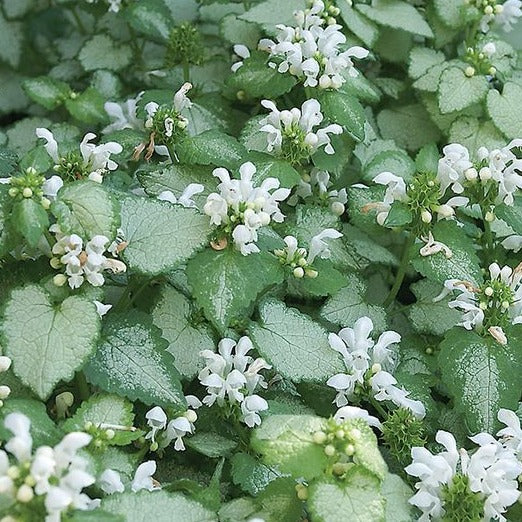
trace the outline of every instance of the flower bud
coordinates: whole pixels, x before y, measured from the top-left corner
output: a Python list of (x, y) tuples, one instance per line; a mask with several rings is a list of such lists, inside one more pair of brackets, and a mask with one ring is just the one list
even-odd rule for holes
[(336, 451), (335, 447), (332, 445), (327, 445), (324, 449), (324, 453), (329, 457), (331, 457), (335, 455)]
[(507, 310), (510, 306), (510, 305), (509, 301), (505, 300), (504, 300), (501, 305), (504, 310)]
[(6, 385), (1, 385), (0, 388), (0, 399), (5, 399), (10, 395), (11, 391), (10, 387)]
[(432, 214), (426, 209), (424, 209), (421, 213), (421, 218), (423, 222), (427, 224), (431, 223), (432, 219)]
[(318, 272), (316, 270), (310, 269), (306, 269), (305, 272), (306, 276), (312, 279), (314, 279), (318, 276)]
[(361, 435), (360, 429), (354, 428), (351, 431), (350, 429), (349, 435), (355, 440), (356, 440), (360, 439)]
[(49, 199), (45, 197), (42, 197), (40, 202), (42, 206), (45, 210), (49, 209), (51, 203)]
[(493, 7), (491, 5), (487, 5), (484, 9), (484, 14), (489, 15), (493, 14)]
[(371, 368), (372, 375), (373, 374), (379, 373), (382, 369), (382, 365), (378, 363), (374, 363)]
[(318, 142), (318, 138), (316, 134), (314, 133), (308, 133), (305, 138), (304, 141), (304, 143), (308, 146), (312, 148), (316, 146)]
[(31, 198), (33, 194), (33, 192), (31, 188), (27, 187), (25, 187), (22, 192), (23, 197), (26, 198)]
[(479, 308), (482, 310), (486, 310), (488, 306), (486, 302), (483, 301), (479, 303)]
[(194, 423), (197, 421), (198, 417), (197, 413), (193, 410), (187, 410), (184, 415), (187, 420), (192, 423)]
[(480, 169), (479, 174), (481, 181), (487, 181), (491, 179), (492, 175), (491, 176), (491, 171), (489, 167), (484, 167)]
[(497, 70), (494, 66), (491, 66), (488, 71), (491, 76), (494, 76), (496, 74)]
[(20, 476), (20, 469), (16, 466), (14, 465), (9, 467), (6, 474), (10, 479), (15, 480), (19, 478)]
[(469, 167), (464, 173), (465, 176), (468, 181), (472, 181), (478, 178), (478, 172), (476, 168), (472, 167)]
[(355, 451), (355, 448), (353, 444), (348, 444), (345, 448), (345, 450), (344, 451), (347, 456), (351, 456), (354, 455)]
[(8, 191), (9, 196), (14, 197), (16, 197), (17, 196), (19, 192), (18, 188), (14, 187), (11, 187)]
[(343, 203), (337, 201), (332, 203), (330, 208), (331, 208), (332, 213), (337, 216), (341, 216), (345, 211), (345, 207)]
[(53, 282), (56, 286), (60, 287), (64, 285), (67, 281), (67, 277), (63, 274), (58, 274), (53, 277)]
[(297, 496), (299, 500), (306, 501), (308, 498), (308, 488), (302, 484), (297, 484), (295, 487)]
[(330, 77), (327, 75), (322, 75), (319, 80), (319, 87), (322, 89), (327, 89), (331, 87), (332, 85), (332, 83)]
[(34, 493), (32, 488), (29, 486), (25, 484), (23, 484), (19, 489), (16, 496), (17, 500), (22, 503), (27, 503), (31, 501), (34, 497)]
[(495, 14), (499, 14), (503, 12), (504, 8), (505, 7), (501, 4), (497, 4), (496, 6), (495, 4), (494, 10)]
[(158, 450), (159, 446), (159, 445), (155, 440), (150, 446), (150, 451), (154, 451), (153, 452)]
[(475, 71), (474, 67), (470, 66), (468, 66), (468, 68), (467, 66), (464, 72), (467, 77), (472, 77), (475, 75)]
[(0, 356), (0, 373), (7, 371), (10, 367), (12, 363), (12, 361), (9, 357), (5, 356)]
[(454, 210), (451, 206), (445, 204), (438, 206), (437, 213), (443, 218), (448, 218), (454, 215), (455, 211)]
[(299, 266), (294, 269), (293, 272), (294, 277), (298, 278), (299, 279), (304, 277), (305, 273), (303, 268)]
[(486, 296), (491, 297), (493, 295), (494, 291), (492, 287), (489, 286), (485, 288), (484, 292)]
[(495, 215), (490, 211), (489, 211), (485, 214), (484, 219), (488, 222), (493, 222), (495, 219)]
[(105, 433), (107, 440), (113, 440), (116, 434), (114, 430), (112, 429), (107, 429)]
[(327, 437), (325, 433), (321, 431), (318, 431), (313, 434), (313, 439), (314, 443), (318, 444), (322, 444), (326, 441)]
[(61, 263), (60, 258), (56, 257), (54, 257), (50, 259), (50, 263), (51, 267), (55, 269), (59, 269), (61, 267)]

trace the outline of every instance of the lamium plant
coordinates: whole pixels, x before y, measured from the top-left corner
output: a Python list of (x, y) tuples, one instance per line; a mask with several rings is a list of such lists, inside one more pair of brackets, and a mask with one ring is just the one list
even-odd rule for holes
[(522, 4), (520, 0), (5, 0), (0, 5), (0, 522), (130, 522), (153, 519), (162, 522), (481, 522), (522, 520)]

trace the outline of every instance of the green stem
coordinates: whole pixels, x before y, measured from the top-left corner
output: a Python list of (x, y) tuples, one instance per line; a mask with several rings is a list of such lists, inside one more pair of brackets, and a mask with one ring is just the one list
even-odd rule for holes
[(167, 148), (172, 162), (174, 164), (180, 163), (177, 155), (175, 151), (174, 145), (170, 144), (171, 145), (166, 145)]
[(388, 416), (388, 414), (384, 408), (380, 405), (378, 401), (371, 397), (370, 401), (372, 405), (377, 411), (381, 417), (383, 422), (387, 420)]
[(486, 260), (489, 265), (493, 257), (494, 247), (494, 242), (493, 235), (490, 222), (485, 219), (486, 211), (482, 209), (483, 222), (484, 226), (485, 251)]
[(89, 399), (90, 395), (90, 389), (85, 376), (83, 372), (80, 371), (76, 373), (74, 380), (78, 395), (82, 401)]
[(184, 82), (189, 82), (190, 80), (190, 66), (189, 62), (185, 60), (183, 63), (183, 72)]
[(409, 262), (409, 254), (411, 247), (414, 244), (415, 236), (410, 233), (405, 243), (401, 261), (399, 268), (397, 272), (395, 280), (391, 290), (383, 305), (384, 307), (388, 307), (392, 303), (396, 297), (403, 282)]

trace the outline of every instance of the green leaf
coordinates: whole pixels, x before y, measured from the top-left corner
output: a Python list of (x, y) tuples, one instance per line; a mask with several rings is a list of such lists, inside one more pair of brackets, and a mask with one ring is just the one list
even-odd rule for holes
[(259, 41), (262, 37), (262, 34), (258, 27), (252, 23), (239, 19), (237, 15), (231, 14), (223, 18), (220, 23), (220, 33), (224, 39), (233, 44), (241, 43), (251, 48), (256, 48)]
[(287, 276), (288, 294), (299, 296), (312, 296), (319, 297), (333, 295), (347, 284), (344, 274), (334, 268), (329, 260), (316, 259), (313, 265), (318, 274), (314, 279), (307, 276), (299, 279), (294, 276), (291, 269), (287, 269), (288, 277)]
[(297, 497), (295, 488), (296, 484), (295, 479), (291, 477), (280, 477), (268, 484), (265, 490), (258, 495), (257, 500), (261, 503), (263, 520), (267, 522), (279, 522), (283, 520), (301, 520), (303, 515), (303, 508), (302, 501)]
[(25, 33), (23, 23), (7, 21), (0, 11), (0, 60), (4, 61), (12, 67), (16, 69), (19, 65), (22, 54), (22, 46)]
[(389, 213), (383, 225), (389, 228), (402, 227), (412, 222), (413, 215), (409, 208), (405, 203), (398, 201), (394, 201), (391, 206)]
[(15, 169), (18, 162), (18, 157), (16, 153), (8, 149), (4, 148), (0, 148), (0, 176), (4, 177), (12, 173)]
[(255, 186), (259, 186), (266, 178), (271, 177), (278, 179), (280, 181), (281, 187), (292, 188), (300, 183), (301, 177), (299, 173), (286, 161), (276, 158), (272, 155), (254, 151), (249, 154), (249, 159), (256, 165), (256, 172), (253, 177), (253, 182)]
[(210, 228), (208, 218), (192, 208), (186, 208), (166, 202), (141, 198), (128, 197), (122, 203), (121, 227), (128, 242), (128, 246), (122, 251), (122, 256), (130, 268), (144, 274), (155, 275), (166, 272), (184, 262), (206, 243)]
[(186, 439), (186, 445), (201, 454), (211, 458), (215, 458), (229, 456), (230, 454), (238, 445), (237, 441), (224, 437), (218, 433), (197, 431), (193, 436)]
[(120, 223), (120, 211), (118, 202), (101, 184), (87, 180), (81, 180), (66, 185), (60, 189), (57, 199), (52, 205), (51, 209), (64, 233), (71, 234), (76, 234), (85, 239), (90, 239), (96, 235), (103, 235), (111, 239), (115, 237), (117, 229)]
[(452, 255), (449, 259), (441, 252), (424, 257), (420, 255), (421, 244), (417, 243), (412, 246), (410, 256), (414, 268), (422, 274), (432, 280), (442, 284), (449, 279), (456, 279), (468, 281), (474, 284), (480, 284), (482, 277), (479, 260), (475, 252), (473, 240), (467, 236), (463, 229), (459, 228), (455, 222), (449, 221), (441, 221), (433, 227), (433, 236), (435, 240), (441, 242), (450, 248)]
[(101, 509), (111, 513), (124, 516), (126, 521), (151, 520), (158, 522), (172, 522), (174, 515), (178, 521), (188, 522), (218, 522), (215, 513), (205, 508), (199, 503), (186, 497), (180, 493), (170, 493), (166, 491), (150, 491), (142, 490), (135, 493), (130, 491), (120, 494), (116, 494), (103, 499)]
[(298, 10), (304, 10), (306, 6), (305, 0), (286, 0), (283, 4), (278, 0), (267, 0), (254, 6), (239, 18), (241, 19), (259, 24), (267, 31), (273, 33), (275, 30), (275, 24), (282, 24), (291, 25), (295, 23), (294, 12)]
[(210, 329), (204, 324), (198, 324), (193, 321), (193, 311), (189, 300), (182, 294), (167, 284), (163, 289), (159, 300), (151, 313), (154, 324), (162, 330), (163, 336), (169, 343), (167, 350), (174, 356), (176, 368), (185, 379), (192, 379), (204, 365), (199, 353), (201, 350), (213, 347), (214, 343)]
[(411, 305), (408, 310), (408, 315), (415, 330), (421, 333), (428, 333), (439, 336), (443, 336), (446, 331), (455, 326), (461, 317), (461, 313), (454, 309), (448, 307), (449, 298), (444, 298), (434, 303), (434, 299), (438, 296), (443, 289), (441, 285), (425, 279), (413, 284), (411, 288), (417, 299), (416, 303)]
[(419, 104), (410, 105), (395, 107), (392, 109), (385, 109), (380, 112), (377, 117), (377, 122), (383, 138), (386, 139), (393, 139), (401, 147), (411, 150), (417, 150), (426, 144), (438, 141), (440, 136), (439, 130), (432, 122), (426, 110)]
[(111, 315), (105, 324), (98, 350), (90, 360), (84, 371), (91, 382), (107, 392), (122, 395), (132, 400), (139, 400), (148, 405), (185, 409), (186, 403), (181, 386), (179, 374), (175, 367), (173, 358), (166, 350), (168, 343), (161, 336), (161, 331), (155, 326), (146, 314), (135, 310), (124, 315)]
[(65, 100), (65, 105), (70, 114), (77, 120), (83, 123), (92, 124), (105, 123), (108, 118), (107, 114), (104, 108), (105, 98), (95, 88), (89, 87), (82, 93), (73, 98), (69, 98)]
[(199, 135), (187, 139), (177, 145), (176, 150), (181, 162), (187, 164), (211, 165), (233, 169), (238, 167), (247, 154), (245, 149), (235, 138), (217, 130), (208, 130)]
[(488, 83), (485, 77), (478, 75), (471, 77), (466, 76), (463, 70), (457, 67), (451, 67), (443, 71), (440, 79), (438, 95), (439, 99), (439, 107), (443, 115), (455, 111), (460, 111), (473, 104), (482, 101), (485, 97), (488, 91)]
[(361, 317), (366, 316), (371, 318), (374, 324), (375, 331), (380, 332), (384, 331), (386, 327), (386, 311), (380, 306), (368, 304), (365, 298), (367, 290), (367, 283), (355, 273), (346, 275), (347, 285), (334, 296), (328, 299), (319, 312), (320, 316), (331, 323), (344, 327), (351, 326)]
[(340, 16), (348, 29), (359, 38), (360, 38), (365, 45), (371, 48), (377, 40), (379, 32), (375, 24), (366, 17), (353, 8), (351, 4), (347, 2), (339, 2), (338, 8), (340, 9)]
[(445, 61), (445, 57), (443, 53), (426, 47), (414, 47), (411, 51), (409, 59), (408, 73), (411, 78), (415, 80), (423, 76), (434, 66), (442, 63)]
[(111, 514), (98, 508), (96, 510), (90, 511), (84, 511), (76, 510), (72, 511), (66, 522), (125, 522), (126, 519), (122, 515), (116, 514)]
[(207, 319), (213, 323), (219, 331), (223, 332), (235, 320), (244, 318), (252, 304), (263, 291), (283, 280), (283, 271), (279, 262), (274, 256), (265, 252), (244, 256), (230, 247), (220, 252), (209, 249), (204, 250), (188, 262), (186, 272), (197, 303), (203, 310)]
[(480, 147), (485, 147), (491, 150), (502, 148), (507, 144), (505, 138), (502, 134), (491, 121), (481, 121), (474, 117), (468, 116), (462, 116), (454, 121), (451, 126), (449, 132), (449, 143), (458, 143), (468, 148), (470, 152), (472, 159), (476, 158), (476, 153)]
[(30, 431), (33, 441), (35, 447), (46, 445), (54, 446), (62, 439), (63, 434), (56, 426), (47, 413), (46, 408), (44, 403), (31, 399), (10, 397), (4, 404), (0, 410), (0, 439), (5, 441), (12, 437), (12, 433), (4, 427), (4, 420), (7, 415), (14, 412), (22, 413), (28, 417), (31, 422)]
[(420, 172), (429, 172), (436, 173), (438, 169), (439, 151), (436, 144), (428, 144), (421, 149), (418, 153), (415, 160), (416, 170)]
[(447, 333), (440, 347), (439, 362), (442, 373), (442, 379), (452, 395), (457, 408), (464, 417), (468, 430), (472, 433), (482, 432), (495, 433), (500, 426), (497, 419), (498, 409), (503, 408), (516, 410), (522, 389), (519, 376), (522, 369), (522, 361), (520, 350), (522, 336), (520, 327), (513, 328), (512, 332), (506, 332), (509, 344), (502, 346), (490, 336), (482, 337), (475, 332), (456, 327)]
[(2, 331), (5, 342), (6, 353), (13, 361), (13, 372), (42, 399), (47, 399), (58, 382), (70, 380), (73, 376), (75, 371), (81, 367), (93, 350), (98, 336), (100, 319), (92, 302), (80, 296), (70, 296), (56, 306), (50, 302), (48, 294), (38, 285), (29, 285), (13, 291), (6, 306), (2, 326)]
[(132, 59), (132, 51), (130, 47), (117, 45), (110, 37), (104, 34), (99, 34), (94, 36), (84, 44), (78, 56), (78, 58), (86, 71), (94, 71), (100, 69), (104, 69), (114, 71), (122, 70), (129, 65)]
[[(133, 426), (134, 417), (133, 410), (133, 405), (125, 399), (116, 395), (100, 394), (92, 396), (81, 405), (72, 417), (63, 422), (62, 429), (67, 432), (80, 431), (85, 431), (85, 425), (89, 422), (96, 426), (105, 425), (103, 424), (129, 427)], [(109, 440), (107, 444), (114, 445), (126, 445), (143, 435), (143, 432), (135, 430), (128, 430), (114, 429), (115, 433), (114, 438)]]
[(347, 474), (347, 476), (343, 482), (338, 482), (331, 479), (323, 479), (312, 483), (309, 488), (309, 494), (308, 505), (314, 522), (344, 522), (348, 520), (355, 522), (385, 522), (385, 500), (380, 492), (380, 482), (373, 476), (358, 466), (354, 466)]
[(385, 522), (414, 522), (416, 518), (413, 513), (413, 506), (407, 501), (412, 497), (414, 493), (410, 487), (397, 475), (387, 473), (381, 486), (381, 495), (386, 499), (385, 514)]
[(522, 235), (522, 195), (514, 195), (514, 204), (510, 206), (503, 204), (496, 206), (495, 211), (496, 216), (500, 218), (506, 222), (517, 234)]
[(69, 96), (71, 92), (70, 88), (66, 83), (48, 76), (41, 76), (43, 77), (29, 78), (23, 82), (23, 88), (27, 95), (34, 101), (49, 110), (53, 110), (64, 102)]
[(253, 496), (255, 496), (265, 489), (268, 484), (280, 476), (276, 471), (261, 463), (254, 457), (246, 453), (239, 452), (233, 455), (231, 459), (231, 471), (232, 481), (243, 490)]
[(496, 127), (510, 139), (515, 139), (520, 137), (520, 123), (522, 120), (522, 105), (519, 103), (522, 96), (522, 86), (508, 81), (504, 86), (502, 94), (495, 90), (490, 90), (487, 97), (487, 110)]
[(429, 38), (433, 37), (433, 32), (420, 13), (411, 5), (405, 2), (398, 0), (377, 0), (370, 5), (358, 4), (356, 8), (370, 19), (382, 25), (417, 35)]
[(367, 182), (371, 182), (379, 174), (386, 171), (395, 173), (403, 178), (407, 181), (410, 180), (415, 172), (415, 164), (405, 151), (399, 149), (395, 150), (385, 150), (375, 155), (364, 167), (363, 179)]
[(366, 120), (364, 109), (356, 98), (338, 91), (324, 91), (320, 97), (321, 108), (323, 113), (332, 121), (339, 124), (354, 138), (359, 141), (363, 140), (365, 135), (364, 125)]
[(269, 466), (275, 466), (280, 472), (290, 474), (296, 478), (302, 477), (310, 479), (323, 474), (329, 458), (324, 454), (324, 447), (313, 442), (313, 433), (325, 429), (326, 420), (319, 417), (308, 415), (271, 415), (264, 420), (260, 427), (254, 430), (251, 440), (252, 449), (262, 455), (263, 462)]
[(295, 77), (289, 74), (283, 74), (268, 66), (266, 53), (254, 52), (251, 57), (243, 60), (243, 66), (233, 73), (227, 78), (226, 85), (236, 93), (242, 91), (247, 98), (263, 98), (274, 99), (287, 93), (296, 85), (297, 81)]
[(260, 305), (260, 318), (259, 323), (252, 323), (249, 330), (251, 339), (259, 352), (282, 376), (297, 382), (305, 380), (323, 382), (342, 369), (342, 364), (336, 353), (329, 345), (327, 333), (324, 328), (305, 315), (293, 308), (287, 308), (284, 303), (273, 299), (268, 299)]
[(131, 26), (139, 32), (147, 37), (163, 42), (169, 38), (170, 32), (173, 26), (171, 14), (165, 4), (162, 0), (147, 0), (134, 3), (125, 10), (125, 14)]
[(12, 214), (12, 218), (17, 229), (27, 241), (29, 245), (35, 247), (39, 242), (44, 232), (49, 226), (49, 221), (47, 213), (40, 203), (31, 198), (27, 199), (25, 198), (20, 201), (16, 201), (13, 205)]
[(445, 25), (452, 28), (457, 28), (462, 26), (465, 21), (463, 15), (466, 4), (464, 4), (458, 0), (434, 0), (434, 6), (437, 14)]

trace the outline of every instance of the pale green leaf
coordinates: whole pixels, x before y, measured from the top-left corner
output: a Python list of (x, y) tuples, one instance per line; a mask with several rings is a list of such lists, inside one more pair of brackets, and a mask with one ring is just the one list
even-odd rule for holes
[(38, 103), (47, 109), (52, 110), (59, 106), (70, 95), (71, 89), (66, 83), (50, 77), (42, 76), (43, 77), (29, 78), (23, 82), (23, 87), (27, 95), (34, 101)]
[(409, 61), (408, 72), (410, 77), (415, 80), (426, 74), (434, 66), (442, 63), (445, 61), (445, 57), (443, 53), (426, 47), (414, 47), (411, 51)]
[(412, 497), (414, 493), (410, 487), (397, 475), (387, 473), (381, 487), (381, 493), (386, 500), (385, 513), (385, 522), (414, 522), (416, 519), (413, 512), (413, 506), (407, 501)]
[(520, 101), (522, 98), (522, 86), (508, 81), (504, 86), (502, 94), (493, 89), (489, 91), (487, 99), (487, 110), (496, 127), (510, 139), (520, 138), (521, 133), (522, 109), (522, 105)]
[(378, 37), (378, 29), (375, 24), (366, 17), (353, 8), (352, 4), (348, 2), (339, 2), (338, 6), (340, 10), (340, 15), (347, 28), (360, 39), (367, 46), (371, 48), (375, 43)]
[(116, 44), (110, 37), (104, 34), (99, 34), (94, 36), (89, 40), (85, 44), (81, 50), (78, 57), (83, 67), (87, 71), (94, 71), (100, 69), (104, 69), (113, 71), (117, 71), (123, 69), (128, 66), (132, 59), (132, 51), (130, 47)]
[(439, 106), (442, 114), (445, 114), (456, 111), (460, 111), (471, 105), (482, 101), (485, 97), (488, 91), (488, 83), (485, 77), (478, 75), (471, 77), (466, 76), (463, 70), (457, 67), (451, 67), (443, 71), (440, 79), (438, 97), (439, 95)]

